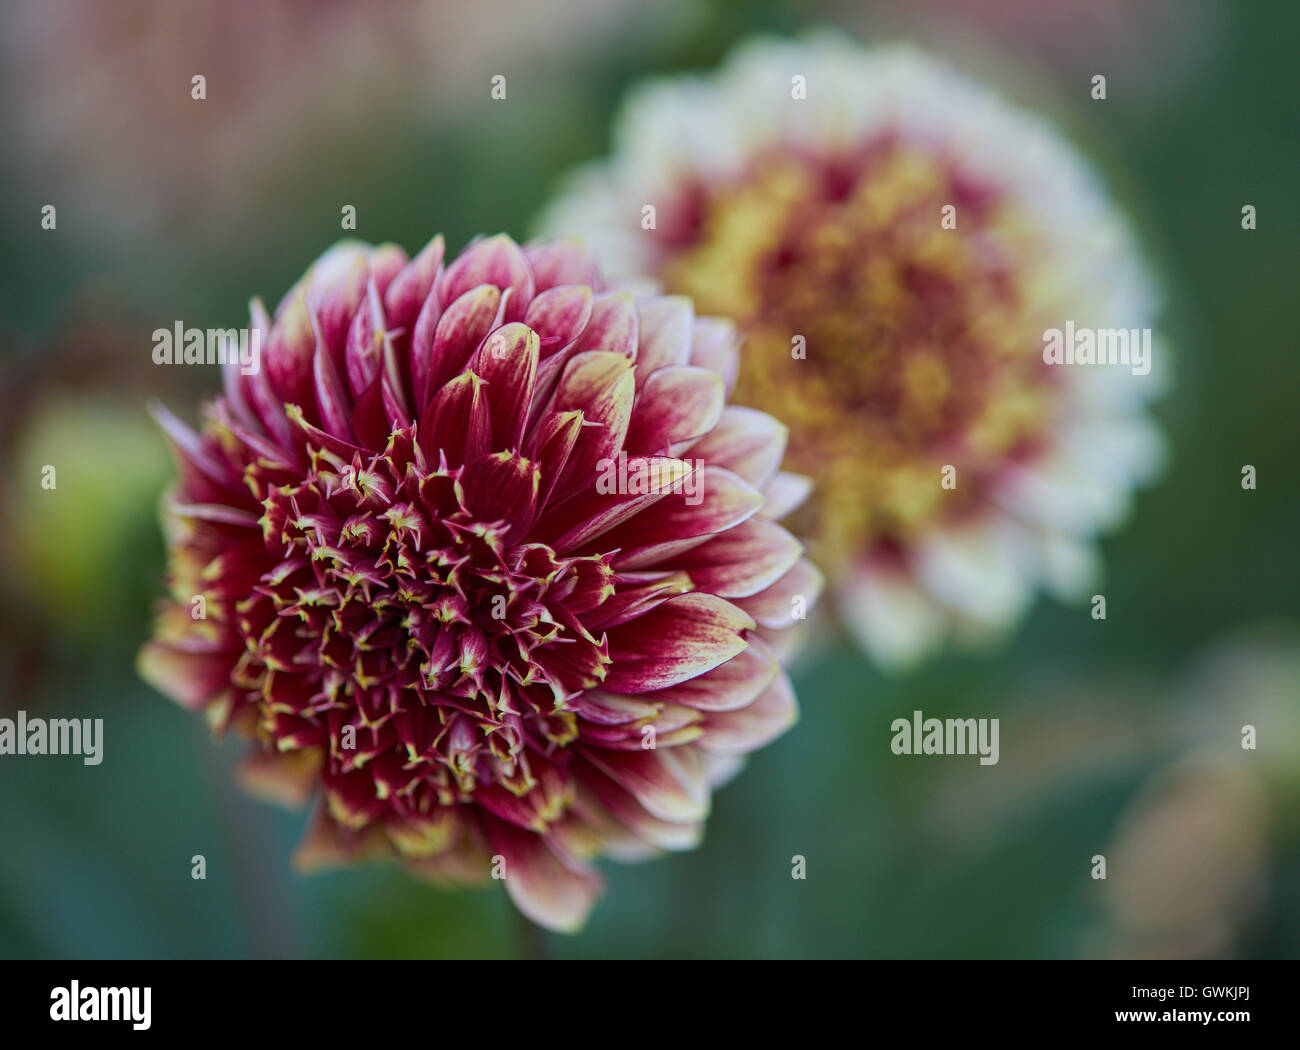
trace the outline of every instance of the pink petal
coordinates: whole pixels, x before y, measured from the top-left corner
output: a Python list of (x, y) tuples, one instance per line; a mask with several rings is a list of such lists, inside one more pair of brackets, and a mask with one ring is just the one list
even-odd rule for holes
[(634, 300), (628, 295), (610, 293), (599, 295), (593, 300), (592, 313), (589, 323), (575, 344), (575, 352), (590, 351), (604, 351), (622, 355), (630, 361), (636, 357), (638, 348), (639, 318)]
[(150, 413), (169, 438), (182, 474), (183, 488), (189, 500), (199, 502), (228, 502), (231, 492), (240, 492), (241, 482), (213, 455), (194, 431), (159, 402), (154, 401), (149, 404)]
[[(589, 762), (578, 767), (578, 774), (584, 788), (593, 796), (590, 803), (599, 806), (620, 826), (630, 831), (639, 839), (660, 850), (680, 851), (696, 848), (702, 839), (703, 825), (700, 821), (676, 821), (664, 820), (651, 814), (633, 794)], [(605, 832), (605, 838), (609, 839), (610, 833)]]
[[(637, 398), (625, 443), (628, 452), (666, 453), (676, 444), (709, 432), (720, 419), (725, 397), (721, 380), (710, 371), (688, 366), (664, 366), (646, 380)], [(643, 362), (639, 358), (637, 368), (639, 375)]]
[(482, 380), (472, 371), (467, 371), (445, 385), (428, 405), (419, 423), (418, 431), (421, 447), (431, 462), (437, 462), (439, 451), (445, 454), (448, 465), (459, 466), (488, 452), (490, 421)]
[(699, 747), (713, 754), (731, 755), (748, 753), (767, 744), (793, 726), (798, 719), (798, 707), (792, 686), (786, 674), (781, 674), (755, 701), (746, 707), (731, 711), (710, 713), (705, 723), (705, 732), (699, 741)]
[(197, 712), (230, 687), (230, 673), (234, 663), (232, 655), (220, 649), (206, 652), (187, 651), (172, 645), (152, 640), (141, 649), (137, 662), (137, 670), (144, 680), (183, 707)]
[(381, 363), (384, 377), (385, 405), (390, 413), (390, 418), (397, 424), (406, 425), (414, 421), (414, 414), (411, 408), (407, 382), (392, 334), (386, 331), (382, 334), (381, 353)]
[(576, 341), (547, 356), (543, 355), (539, 365), (534, 386), (533, 404), (528, 414), (525, 430), (532, 430), (536, 428), (538, 421), (553, 403), (555, 391), (560, 377), (574, 355)]
[(365, 296), (370, 279), (366, 258), (359, 254), (353, 260), (344, 276), (314, 297), (309, 292), (308, 305), (314, 312), (320, 336), (332, 357), (337, 368), (344, 368), (347, 335), (353, 320)]
[(762, 505), (762, 495), (735, 475), (721, 468), (707, 466), (693, 474), (693, 493), (685, 491), (672, 493), (605, 536), (602, 541), (607, 549), (621, 549), (616, 565), (622, 570), (647, 568), (670, 560), (672, 555), (700, 545), (710, 536), (736, 526), (756, 513)]
[(538, 293), (559, 285), (584, 285), (599, 293), (604, 290), (599, 268), (593, 256), (583, 243), (575, 238), (547, 241), (531, 242), (523, 248), (533, 270)]
[(608, 693), (597, 689), (589, 689), (582, 692), (574, 701), (574, 710), (582, 719), (602, 725), (622, 725), (653, 718), (659, 709), (653, 704), (641, 701), (635, 698)]
[(764, 487), (763, 515), (771, 520), (780, 520), (803, 504), (811, 493), (813, 485), (811, 478), (802, 475), (778, 471)]
[[(656, 704), (654, 715), (637, 725), (612, 726), (608, 725), (587, 725), (583, 728), (582, 739), (594, 748), (630, 751), (648, 749), (651, 740), (657, 748), (677, 747), (698, 740), (703, 733), (702, 723), (705, 716), (696, 709), (670, 704)], [(653, 735), (647, 734), (646, 730), (652, 731)]]
[(357, 311), (348, 332), (345, 349), (345, 368), (350, 391), (358, 398), (371, 385), (382, 366), (382, 334), (384, 330), (384, 319), (382, 306), (377, 287), (372, 279), (367, 285), (366, 299)]
[(802, 544), (780, 526), (762, 517), (754, 517), (675, 557), (674, 567), (687, 571), (697, 589), (729, 598), (744, 598), (757, 594), (784, 576), (799, 559), (803, 552)]
[(270, 339), (270, 322), (261, 300), (253, 299), (250, 303), (251, 328), (262, 333), (262, 360), (260, 369), (248, 375), (240, 375), (241, 388), (245, 401), (261, 423), (266, 432), (279, 444), (288, 447), (292, 441), (292, 432), (284, 412), (283, 401), (272, 391), (268, 375), (266, 357)]
[[(231, 416), (249, 429), (257, 431), (263, 430), (260, 423), (245, 399), (241, 379), (242, 367), (238, 355), (230, 355), (222, 369), (223, 393)], [(256, 338), (250, 330), (249, 340)], [(265, 344), (259, 342), (259, 347)]]
[(618, 751), (581, 747), (582, 754), (593, 766), (631, 794), (654, 816), (662, 820), (679, 823), (703, 820), (708, 816), (710, 796), (702, 758), (696, 748), (689, 746), (635, 751)]
[(260, 528), (259, 516), (252, 512), (224, 504), (171, 503), (167, 511), (177, 517), (245, 528)]
[(420, 367), (418, 358), (413, 363), (413, 371), (418, 367), (426, 374), (424, 397), (434, 397), (445, 383), (463, 372), (472, 355), (494, 326), (501, 303), (501, 293), (495, 286), (484, 284), (471, 289), (448, 305), (438, 320), (427, 362)]
[(443, 236), (439, 234), (433, 238), (427, 246), (399, 272), (387, 289), (384, 296), (385, 313), (389, 327), (396, 329), (409, 329), (416, 321), (430, 294), (443, 265), (445, 246)]
[(514, 322), (502, 326), (485, 339), (474, 356), (471, 367), (484, 380), (493, 424), (491, 447), (495, 449), (518, 449), (522, 441), (528, 408), (531, 403), (538, 362), (540, 342), (537, 333), (522, 323)]
[(726, 406), (715, 427), (689, 448), (689, 455), (729, 470), (760, 489), (775, 475), (785, 451), (788, 429), (767, 413), (740, 406)]
[(357, 834), (343, 827), (330, 817), (324, 804), (318, 807), (310, 820), (306, 831), (295, 849), (292, 860), (293, 867), (299, 872), (308, 872), (346, 865), (376, 852), (373, 838)]
[(524, 915), (546, 928), (563, 932), (574, 932), (582, 926), (602, 889), (602, 882), (594, 870), (571, 857), (560, 853), (558, 844), (549, 844), (545, 838), (495, 818), (484, 818), (491, 848), (503, 858), (506, 889), (515, 904)]
[(338, 374), (333, 357), (322, 339), (318, 344), (313, 361), (313, 377), (316, 402), (322, 429), (331, 435), (346, 442), (355, 443), (356, 439), (350, 420), (352, 401)]
[(551, 413), (527, 435), (524, 447), (525, 454), (538, 464), (541, 475), (541, 488), (539, 494), (539, 507), (548, 506), (553, 489), (567, 462), (568, 458), (582, 428), (583, 416), (581, 412), (575, 411)]
[(419, 311), (410, 343), (409, 351), (412, 382), (417, 408), (424, 407), (430, 394), (430, 380), (433, 367), (432, 355), (435, 332), (442, 315), (442, 310), (436, 282)]
[(543, 291), (532, 300), (524, 317), (524, 323), (537, 332), (543, 343), (543, 356), (547, 356), (567, 345), (579, 336), (589, 324), (592, 314), (594, 298), (591, 289), (585, 286), (563, 285)]
[(292, 809), (297, 809), (305, 805), (313, 794), (319, 774), (319, 762), (303, 753), (295, 754), (256, 751), (247, 755), (240, 763), (236, 775), (241, 786), (252, 796)]
[(661, 296), (639, 303), (640, 338), (637, 356), (639, 382), (645, 384), (657, 369), (674, 365), (688, 365), (692, 351), (692, 337), (695, 321), (694, 308), (690, 299), (682, 296)]
[(312, 385), (312, 361), (315, 351), (316, 339), (304, 292), (300, 291), (287, 305), (282, 315), (277, 318), (266, 346), (264, 364), (272, 392), (282, 402), (309, 404)]
[(736, 601), (737, 605), (750, 614), (760, 626), (772, 629), (781, 629), (793, 626), (795, 622), (795, 598), (802, 599), (801, 608), (804, 614), (814, 606), (825, 586), (825, 579), (820, 570), (807, 558), (800, 558), (787, 573), (770, 586), (758, 593)]
[(632, 363), (621, 354), (608, 352), (584, 352), (571, 358), (560, 379), (550, 408), (552, 412), (582, 411), (584, 425), (578, 436), (554, 491), (554, 498), (562, 498), (576, 489), (590, 490), (594, 485), (598, 462), (615, 455), (622, 447), (632, 413), (635, 386)]
[(383, 387), (384, 383), (383, 376), (377, 371), (368, 388), (364, 390), (356, 400), (352, 412), (352, 427), (363, 447), (370, 450), (380, 449), (386, 443), (390, 430), (389, 415), (385, 410)]
[(612, 628), (607, 632), (612, 663), (605, 681), (605, 688), (616, 693), (638, 694), (675, 685), (711, 670), (745, 649), (747, 643), (743, 632), (756, 626), (749, 616), (725, 600), (709, 594), (690, 593), (669, 599), (637, 619)]
[(748, 705), (773, 682), (781, 671), (780, 661), (763, 642), (751, 637), (748, 647), (729, 660), (708, 672), (674, 686), (645, 695), (646, 701), (663, 701), (692, 707), (702, 711), (721, 711), (732, 710)]
[(474, 513), (476, 520), (487, 522), (503, 521), (512, 526), (513, 535), (521, 535), (529, 529), (536, 511), (539, 480), (537, 465), (516, 453), (498, 450), (468, 463), (462, 475), (465, 506)]
[(447, 267), (439, 288), (440, 301), (453, 303), (458, 297), (476, 287), (485, 284), (492, 285), (501, 290), (515, 289), (506, 320), (517, 320), (522, 317), (534, 294), (534, 278), (532, 269), (523, 253), (511, 238), (502, 234), (473, 242)]
[(739, 354), (736, 330), (732, 322), (716, 318), (701, 318), (696, 321), (690, 363), (713, 371), (723, 379), (725, 388), (729, 397), (734, 388), (739, 370)]
[(653, 572), (647, 573), (617, 574), (615, 593), (582, 618), (586, 627), (594, 633), (638, 617), (673, 596), (690, 592), (693, 588), (689, 576), (683, 572)]
[(404, 249), (397, 245), (389, 243), (377, 246), (370, 251), (368, 259), (369, 274), (382, 300), (390, 284), (408, 263), (409, 259)]
[(533, 535), (536, 540), (548, 543), (558, 552), (567, 553), (589, 546), (595, 539), (669, 494), (672, 488), (692, 472), (692, 466), (682, 461), (664, 457), (633, 457), (627, 459), (629, 474), (644, 468), (647, 490), (634, 493), (600, 493), (593, 490), (580, 492), (571, 498), (549, 509), (537, 525)]
[[(354, 455), (367, 451), (356, 441), (360, 439), (342, 439), (317, 427), (306, 420), (301, 409), (296, 406), (290, 406), (288, 413), (288, 420), (307, 440), (310, 445), (316, 448), (325, 449), (347, 461), (351, 461)], [(350, 417), (355, 419), (355, 406)], [(353, 429), (349, 423), (349, 430)]]

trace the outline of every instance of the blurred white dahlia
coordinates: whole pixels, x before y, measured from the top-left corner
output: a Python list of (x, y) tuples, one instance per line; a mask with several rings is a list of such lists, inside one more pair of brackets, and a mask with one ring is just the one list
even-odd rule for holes
[(708, 312), (736, 318), (745, 338), (737, 398), (779, 416), (790, 426), (789, 464), (817, 481), (817, 495), (797, 522), (831, 577), (840, 614), (866, 650), (888, 666), (914, 662), (948, 637), (987, 638), (1015, 624), (1040, 585), (1067, 601), (1087, 595), (1098, 570), (1093, 538), (1125, 516), (1133, 489), (1153, 477), (1161, 457), (1161, 440), (1144, 407), (1160, 386), (1161, 346), (1149, 375), (1125, 365), (1049, 365), (1043, 356), (1047, 330), (1151, 330), (1158, 303), (1128, 228), (1083, 160), (1042, 119), (1004, 104), (983, 87), (908, 48), (864, 49), (837, 35), (814, 35), (797, 42), (765, 40), (745, 44), (711, 77), (680, 77), (643, 86), (627, 103), (616, 128), (613, 155), (576, 173), (540, 221), (540, 229), (584, 236), (609, 273), (649, 273)]

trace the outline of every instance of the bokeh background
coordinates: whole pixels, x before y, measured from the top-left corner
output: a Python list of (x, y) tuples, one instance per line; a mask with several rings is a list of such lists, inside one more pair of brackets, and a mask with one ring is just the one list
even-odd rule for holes
[[(1189, 0), (919, 0), (910, 4), (603, 0), (404, 2), (17, 0), (0, 11), (0, 237), (0, 713), (105, 719), (105, 761), (0, 756), (0, 957), (506, 957), (540, 953), (560, 957), (925, 957), (1296, 956), (1300, 949), (1300, 583), (1297, 554), (1300, 345), (1296, 3)], [(885, 677), (831, 632), (796, 668), (803, 720), (719, 794), (703, 848), (636, 868), (607, 865), (609, 892), (580, 936), (541, 936), (516, 918), (501, 887), (447, 894), (385, 866), (301, 878), (288, 862), (305, 819), (244, 798), (231, 783), (239, 742), (215, 746), (204, 726), (137, 680), (133, 666), (163, 574), (156, 501), (173, 468), (143, 405), (157, 396), (191, 419), (217, 370), (152, 365), (153, 328), (241, 326), (251, 294), (273, 303), (340, 232), (340, 207), (356, 206), (359, 236), (416, 250), (440, 229), (456, 250), (476, 233), (522, 235), (566, 168), (605, 151), (619, 97), (641, 76), (711, 66), (744, 36), (830, 24), (864, 40), (909, 38), (999, 86), (1009, 98), (1052, 116), (1101, 171), (1134, 222), (1168, 294), (1163, 352), (1176, 356), (1175, 381), (1157, 411), (1169, 439), (1169, 469), (1106, 547), (1108, 619), (1042, 601), (1006, 647), (947, 655), (909, 676)], [(1001, 762), (892, 756), (889, 723), (912, 712), (1001, 719)], [(1106, 73), (1109, 98), (1092, 101), (1089, 79)], [(507, 75), (507, 100), (489, 99), (492, 75)], [(1241, 206), (1258, 207), (1258, 230), (1241, 230)], [(1242, 464), (1258, 468), (1258, 490), (1240, 488)], [(207, 880), (190, 879), (191, 855), (207, 857)], [(40, 488), (45, 463), (58, 465), (57, 490)], [(207, 100), (190, 99), (192, 75), (207, 77)], [(1257, 726), (1258, 750), (1240, 748), (1245, 723)], [(1089, 878), (1096, 853), (1108, 859), (1107, 881)], [(57, 206), (57, 230), (40, 228), (44, 204)], [(807, 880), (791, 879), (793, 856), (806, 857)]]

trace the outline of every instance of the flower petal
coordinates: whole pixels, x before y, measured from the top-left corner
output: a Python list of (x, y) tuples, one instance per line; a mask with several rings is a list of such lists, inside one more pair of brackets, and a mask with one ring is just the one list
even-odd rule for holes
[(471, 367), (486, 383), (486, 396), (491, 409), (492, 426), (491, 447), (495, 449), (518, 449), (522, 441), (528, 408), (531, 403), (538, 364), (540, 342), (537, 333), (522, 323), (508, 323), (493, 332), (485, 339), (474, 356)]
[(704, 735), (699, 738), (698, 746), (709, 753), (725, 755), (744, 754), (764, 746), (789, 729), (798, 719), (798, 707), (790, 680), (783, 672), (757, 699), (745, 707), (729, 711), (710, 713), (704, 723)]
[(629, 475), (643, 475), (646, 481), (629, 492), (581, 492), (549, 510), (537, 524), (534, 539), (548, 543), (562, 554), (581, 550), (585, 553), (599, 553), (590, 549), (593, 541), (654, 503), (668, 496), (694, 469), (690, 463), (665, 457), (636, 457), (626, 460)]
[(322, 339), (318, 343), (313, 362), (313, 380), (316, 402), (322, 430), (340, 440), (355, 444), (356, 437), (351, 424), (352, 401), (337, 371), (333, 357)]
[(459, 466), (482, 455), (490, 444), (490, 418), (482, 381), (473, 371), (466, 371), (443, 387), (428, 405), (420, 421), (418, 432), (421, 447), (431, 462), (437, 462), (441, 451), (450, 466)]
[[(712, 372), (689, 366), (666, 366), (658, 370), (645, 381), (637, 397), (624, 446), (629, 452), (666, 453), (675, 445), (707, 433), (719, 420), (724, 404), (723, 382)], [(642, 363), (639, 358), (637, 368), (639, 373)]]
[(152, 641), (142, 648), (137, 660), (137, 672), (148, 683), (186, 709), (197, 711), (230, 687), (230, 672), (233, 665), (231, 654), (219, 648), (210, 648), (206, 651), (187, 651), (174, 645)]
[(645, 384), (658, 369), (673, 365), (688, 365), (692, 352), (692, 338), (695, 321), (694, 308), (690, 299), (683, 296), (659, 296), (639, 303), (640, 335), (637, 357), (639, 384)]
[(289, 302), (281, 315), (277, 317), (265, 349), (265, 368), (272, 392), (282, 402), (309, 403), (312, 384), (312, 360), (315, 352), (316, 338), (306, 300), (305, 291), (301, 290)]
[(762, 514), (769, 519), (779, 521), (804, 503), (812, 492), (813, 484), (812, 479), (806, 476), (787, 472), (777, 472), (763, 488), (764, 499)]
[(576, 239), (556, 239), (528, 243), (524, 250), (533, 271), (538, 293), (559, 285), (584, 285), (599, 293), (604, 290), (600, 272), (593, 255), (582, 242)]
[(427, 361), (413, 360), (413, 374), (425, 376), (424, 398), (433, 398), (449, 380), (462, 373), (474, 352), (495, 325), (501, 303), (501, 291), (489, 284), (482, 284), (469, 290), (448, 305), (438, 319)]
[(622, 355), (630, 361), (636, 358), (638, 347), (639, 317), (635, 302), (629, 295), (615, 293), (608, 293), (594, 297), (590, 321), (575, 345), (575, 352), (590, 351), (603, 351)]
[(315, 318), (320, 339), (327, 348), (337, 369), (344, 369), (344, 356), (348, 332), (355, 316), (364, 299), (370, 279), (365, 253), (358, 253), (352, 259), (348, 268), (340, 278), (325, 286), (308, 292), (307, 303)]
[(398, 273), (386, 290), (384, 296), (384, 310), (389, 326), (396, 329), (407, 329), (416, 322), (442, 270), (445, 250), (444, 238), (439, 234), (433, 238), (425, 248)]
[(555, 487), (552, 499), (561, 499), (580, 489), (590, 490), (598, 474), (598, 462), (615, 456), (622, 447), (631, 418), (635, 390), (632, 363), (621, 354), (609, 352), (583, 352), (571, 358), (561, 377), (552, 401), (551, 412), (579, 410), (583, 413), (583, 425)]
[(708, 537), (738, 525), (758, 512), (764, 501), (760, 493), (735, 475), (721, 468), (707, 466), (692, 475), (681, 491), (673, 492), (603, 537), (602, 542), (609, 549), (620, 548), (617, 566), (622, 570), (640, 569), (670, 563), (673, 555), (704, 543)]
[(365, 299), (356, 314), (348, 331), (345, 350), (345, 367), (349, 388), (354, 397), (360, 397), (371, 385), (382, 366), (384, 319), (382, 305), (376, 284), (371, 280), (367, 286)]
[(506, 522), (511, 528), (511, 536), (524, 535), (531, 526), (536, 512), (539, 483), (539, 473), (536, 465), (514, 451), (496, 451), (468, 463), (462, 475), (465, 506), (475, 514), (477, 520), (485, 522)]
[(590, 286), (562, 285), (543, 291), (532, 300), (524, 317), (524, 323), (537, 332), (542, 341), (542, 355), (547, 356), (572, 342), (588, 327), (592, 314), (594, 297)]
[(474, 241), (447, 267), (439, 288), (440, 299), (444, 302), (453, 302), (463, 294), (481, 285), (490, 285), (502, 290), (515, 289), (505, 320), (518, 320), (523, 316), (534, 294), (534, 278), (532, 269), (518, 245), (505, 234)]
[(693, 593), (672, 597), (637, 619), (611, 628), (607, 633), (612, 664), (605, 679), (605, 687), (609, 691), (634, 695), (675, 685), (711, 670), (743, 651), (747, 644), (743, 632), (756, 626), (751, 618), (732, 604), (713, 595)]
[(695, 322), (694, 335), (689, 364), (712, 370), (722, 378), (727, 395), (730, 396), (738, 377), (740, 361), (736, 328), (732, 322), (717, 318), (700, 318)]
[(589, 763), (630, 793), (654, 816), (664, 821), (685, 822), (704, 820), (708, 815), (710, 799), (704, 764), (698, 751), (690, 745), (680, 747), (634, 751), (613, 751), (579, 746), (579, 750)]
[(777, 630), (791, 627), (813, 607), (825, 586), (825, 579), (820, 570), (807, 558), (801, 558), (780, 579), (754, 595), (736, 600), (736, 604), (750, 614), (761, 627)]
[(737, 709), (750, 703), (771, 684), (781, 670), (780, 662), (762, 641), (752, 637), (747, 648), (710, 671), (676, 685), (644, 695), (646, 701), (665, 702), (689, 706), (701, 711), (723, 711)]
[(785, 451), (789, 430), (767, 413), (740, 406), (726, 406), (714, 427), (688, 449), (690, 456), (729, 470), (756, 487), (762, 489), (776, 474)]
[(762, 517), (754, 517), (702, 544), (674, 557), (674, 567), (687, 571), (697, 589), (729, 598), (747, 598), (769, 587), (786, 574), (800, 558), (803, 552), (802, 544), (780, 526)]
[(504, 879), (508, 894), (522, 913), (538, 924), (560, 932), (576, 932), (584, 923), (603, 887), (600, 877), (593, 869), (557, 852), (558, 848), (542, 837), (495, 818), (485, 819), (489, 840), (494, 851), (504, 858)]

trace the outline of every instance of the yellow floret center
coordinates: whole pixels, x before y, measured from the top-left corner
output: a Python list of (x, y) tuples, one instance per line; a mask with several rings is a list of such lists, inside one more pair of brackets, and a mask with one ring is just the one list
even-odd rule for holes
[[(818, 493), (807, 526), (830, 562), (879, 544), (904, 544), (920, 532), (975, 505), (1005, 463), (1029, 449), (1051, 420), (1054, 384), (1042, 358), (1042, 284), (1034, 270), (1035, 236), (997, 196), (963, 181), (951, 161), (915, 147), (881, 143), (834, 170), (800, 157), (769, 157), (738, 184), (703, 188), (696, 236), (669, 252), (660, 270), (670, 290), (692, 296), (700, 312), (734, 317), (745, 332), (736, 402), (771, 412), (790, 426), (787, 467), (814, 476)], [(955, 487), (943, 487), (946, 465), (955, 467)]]

